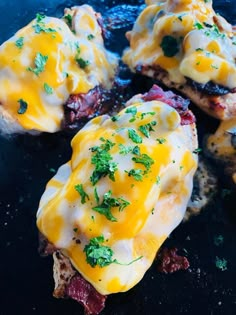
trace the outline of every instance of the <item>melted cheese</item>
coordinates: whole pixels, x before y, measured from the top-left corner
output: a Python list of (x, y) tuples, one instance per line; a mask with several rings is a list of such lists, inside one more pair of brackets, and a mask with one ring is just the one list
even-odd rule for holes
[[(212, 81), (218, 84), (232, 88), (236, 87), (236, 69), (235, 65), (236, 49), (232, 28), (222, 17), (216, 15), (212, 7), (211, 1), (195, 0), (191, 0), (179, 1), (175, 0), (159, 1), (151, 0), (153, 1), (146, 1), (147, 5), (138, 18), (134, 25), (133, 30), (127, 33), (127, 37), (130, 42), (130, 47), (124, 53), (123, 61), (134, 71), (138, 65), (144, 65), (158, 66), (165, 70), (169, 73), (170, 80), (177, 83), (186, 83), (186, 77), (200, 83), (205, 83)], [(173, 46), (163, 49), (163, 40), (166, 36), (170, 36), (177, 42), (177, 50), (170, 56), (165, 55), (172, 51)], [(219, 25), (218, 29), (215, 23)], [(207, 27), (208, 24), (213, 27)]]
[[(74, 34), (67, 25), (64, 20), (50, 17), (45, 17), (40, 21), (34, 20), (28, 25), (19, 31), (11, 38), (0, 46), (0, 114), (10, 116), (13, 122), (17, 123), (24, 129), (50, 132), (54, 132), (60, 129), (64, 113), (63, 105), (71, 94), (87, 93), (91, 89), (98, 85), (102, 85), (105, 88), (110, 89), (115, 72), (117, 61), (116, 57), (105, 49), (101, 33), (101, 29), (97, 21), (97, 17), (91, 7), (84, 5), (65, 12), (71, 15), (74, 29)], [(28, 69), (36, 69), (35, 59), (39, 53), (43, 56), (48, 58), (41, 72), (36, 74)], [(23, 114), (19, 114), (18, 111), (20, 106), (19, 102), (20, 98), (28, 104), (27, 111)], [(76, 58), (80, 58), (89, 63), (86, 67), (81, 66), (76, 62)], [(48, 92), (45, 88), (45, 85), (52, 89)], [(20, 40), (24, 41), (22, 45), (16, 43)], [(39, 30), (40, 27), (47, 31)]]
[[(53, 179), (49, 182), (41, 199), (37, 216), (37, 226), (46, 238), (67, 255), (77, 270), (102, 294), (107, 294), (126, 291), (139, 282), (154, 260), (157, 250), (172, 231), (180, 222), (184, 215), (187, 203), (191, 195), (193, 175), (197, 167), (196, 155), (192, 153), (188, 132), (191, 134), (191, 126), (181, 127), (180, 122), (180, 116), (173, 108), (161, 102), (156, 101), (146, 102), (137, 102), (133, 99), (132, 105), (126, 108), (136, 110), (136, 114), (124, 109), (113, 120), (107, 116), (96, 117), (84, 126), (72, 140), (73, 153), (70, 161), (61, 167)], [(92, 159), (95, 153), (91, 148), (102, 146), (105, 140), (110, 140), (113, 144), (109, 151), (113, 162), (117, 163), (117, 169), (114, 173), (114, 181), (107, 176), (103, 177), (93, 186), (90, 179), (95, 169)], [(113, 263), (105, 267), (92, 267), (86, 260), (84, 249), (91, 239), (103, 235), (106, 241), (105, 245), (110, 247), (114, 253), (114, 258), (124, 265)], [(105, 193), (111, 190), (113, 198), (122, 198), (130, 203), (120, 212), (116, 206), (111, 209), (112, 214), (118, 221), (110, 221), (104, 215), (92, 209), (98, 204), (94, 191), (95, 187), (101, 204)], [(142, 163), (138, 163), (132, 159), (145, 153), (153, 162), (148, 170)], [(80, 195), (75, 189), (75, 185), (83, 184), (83, 189), (87, 195), (83, 204)], [(133, 169), (140, 169), (143, 177), (138, 181), (128, 173)], [(141, 132), (143, 126), (148, 126), (150, 136)], [(131, 135), (130, 129), (139, 136), (139, 144)], [(132, 151), (135, 146), (139, 146), (140, 154)], [(125, 155), (120, 150), (125, 148), (131, 148)], [(157, 140), (162, 138), (166, 140), (161, 143)], [(139, 259), (131, 264), (130, 262)], [(79, 244), (76, 239), (80, 240)]]

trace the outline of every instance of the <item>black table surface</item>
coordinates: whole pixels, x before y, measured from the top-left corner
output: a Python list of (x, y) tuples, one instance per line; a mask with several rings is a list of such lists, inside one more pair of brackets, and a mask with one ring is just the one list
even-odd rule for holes
[[(35, 137), (27, 135), (21, 135), (7, 138), (0, 136), (0, 248), (1, 252), (0, 265), (0, 315), (31, 314), (83, 315), (83, 308), (77, 303), (70, 300), (57, 300), (52, 297), (53, 285), (51, 257), (41, 259), (37, 252), (38, 242), (35, 216), (39, 201), (47, 182), (53, 175), (52, 171), (68, 160), (71, 154), (70, 141), (73, 134), (61, 132), (57, 134), (45, 134)], [(166, 247), (177, 247), (189, 258), (190, 268), (186, 271), (182, 271), (167, 275), (158, 272), (156, 261), (138, 285), (126, 293), (109, 296), (103, 315), (142, 314), (155, 314), (159, 315), (178, 314), (221, 314), (232, 315), (236, 314), (236, 256), (235, 252), (236, 236), (236, 209), (234, 196), (228, 197), (224, 194), (226, 186), (219, 175), (219, 188), (211, 204), (199, 215), (180, 225), (165, 243)], [(43, 12), (48, 15), (59, 16), (63, 15), (63, 8), (82, 3), (82, 1), (40, 0), (9, 1), (1, 0), (0, 5), (0, 42), (4, 41), (34, 18), (36, 12)], [(236, 6), (234, 1), (214, 1), (214, 8), (232, 22), (236, 23)], [(91, 1), (86, 1), (101, 12), (105, 12), (114, 6), (119, 4), (136, 5), (143, 4), (143, 1)], [(127, 45), (124, 34), (129, 25), (114, 33), (109, 48), (119, 52)], [(210, 121), (214, 127), (215, 122), (194, 109), (199, 119), (200, 132), (207, 130)], [(216, 257), (227, 260), (227, 270), (223, 271), (216, 267)], [(220, 234), (223, 238), (222, 244), (217, 244), (216, 239)]]

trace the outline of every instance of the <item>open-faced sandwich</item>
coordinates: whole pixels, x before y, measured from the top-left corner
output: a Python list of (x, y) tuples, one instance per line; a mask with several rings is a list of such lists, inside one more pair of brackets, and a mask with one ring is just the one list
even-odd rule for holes
[(65, 127), (73, 127), (81, 118), (86, 117), (90, 118), (108, 110), (106, 101), (113, 84), (117, 65), (117, 57), (106, 50), (104, 45), (100, 23), (101, 18), (89, 5), (84, 5), (65, 10), (65, 14), (62, 19), (50, 17), (38, 14), (33, 21), (0, 46), (0, 131), (4, 134), (18, 132), (55, 132)]
[(212, 1), (196, 0), (190, 0), (182, 1), (170, 0), (164, 1), (146, 0), (146, 6), (136, 21), (132, 30), (126, 34), (131, 46), (124, 53), (123, 60), (130, 68), (134, 72), (143, 74), (158, 80), (168, 87), (176, 89), (185, 95), (203, 110), (212, 116), (222, 120), (227, 119), (236, 115), (236, 69), (235, 65), (236, 51), (236, 41), (233, 27), (221, 16), (215, 13), (212, 7)]
[(105, 115), (93, 119), (84, 126), (72, 140), (72, 152), (71, 160), (60, 168), (55, 176), (50, 180), (42, 197), (37, 214), (37, 225), (41, 235), (41, 252), (45, 254), (53, 254), (54, 261), (55, 297), (70, 297), (84, 305), (87, 314), (97, 314), (103, 309), (106, 297), (109, 294), (127, 291), (139, 282), (152, 263), (158, 250), (164, 241), (183, 218), (192, 191), (193, 177), (197, 167), (197, 154), (195, 154), (198, 144), (194, 116), (188, 109), (189, 102), (171, 92), (165, 92), (155, 85), (147, 94), (135, 96), (127, 103), (127, 107), (112, 117)]

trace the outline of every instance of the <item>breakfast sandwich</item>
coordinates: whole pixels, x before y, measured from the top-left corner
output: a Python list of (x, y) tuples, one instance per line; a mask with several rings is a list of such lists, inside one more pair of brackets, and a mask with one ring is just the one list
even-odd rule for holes
[(102, 35), (101, 16), (88, 5), (83, 5), (70, 9), (66, 9), (64, 17), (60, 19), (38, 14), (35, 19), (0, 46), (0, 131), (5, 134), (27, 132), (55, 132), (67, 127), (72, 129), (81, 119), (94, 117), (99, 113), (106, 113), (109, 100), (109, 94), (113, 84), (117, 66), (117, 57), (105, 49)]
[(152, 0), (147, 0), (145, 7), (137, 19), (132, 30), (127, 33), (127, 37), (130, 47), (125, 50), (123, 59), (133, 72), (139, 73), (148, 76), (157, 80), (169, 88), (174, 88), (186, 96), (204, 111), (210, 115), (221, 120), (228, 119), (236, 115), (236, 69), (235, 65), (236, 49), (235, 29), (221, 16), (216, 14), (212, 6), (212, 1), (194, 0), (181, 1), (171, 0), (162, 1)]
[(72, 141), (72, 153), (71, 160), (60, 167), (57, 173), (48, 183), (40, 202), (37, 214), (37, 224), (41, 237), (41, 254), (53, 254), (54, 262), (55, 297), (72, 298), (83, 305), (87, 314), (97, 314), (103, 309), (107, 295), (129, 290), (139, 282), (153, 262), (159, 248), (169, 235), (183, 219), (192, 191), (193, 177), (197, 167), (198, 158), (196, 151), (198, 144), (194, 116), (188, 109), (189, 102), (171, 92), (165, 92), (156, 85), (148, 93), (135, 96), (128, 102), (126, 107), (114, 116), (103, 115), (92, 119), (76, 134)]

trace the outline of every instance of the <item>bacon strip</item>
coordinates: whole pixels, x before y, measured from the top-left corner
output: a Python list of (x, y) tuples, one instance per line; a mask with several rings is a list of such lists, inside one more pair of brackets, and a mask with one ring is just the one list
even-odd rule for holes
[(106, 296), (104, 296), (97, 292), (92, 285), (85, 280), (81, 275), (77, 274), (71, 280), (69, 284), (66, 289), (66, 295), (71, 298), (83, 305), (85, 312), (85, 314), (90, 315), (97, 315), (103, 310), (105, 306)]
[(149, 92), (148, 92), (141, 97), (144, 101), (152, 101), (154, 100), (161, 101), (169, 105), (177, 110), (181, 117), (181, 125), (187, 125), (192, 124), (195, 122), (195, 118), (193, 114), (188, 108), (190, 101), (180, 96), (175, 94), (171, 91), (163, 91), (163, 89), (156, 85), (153, 85)]

